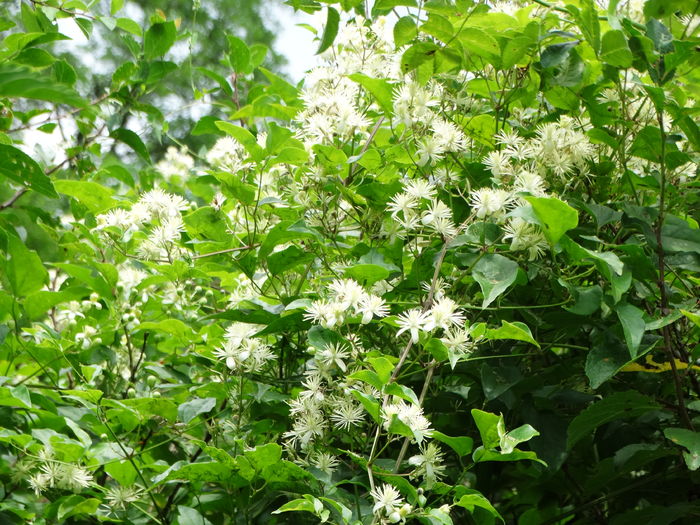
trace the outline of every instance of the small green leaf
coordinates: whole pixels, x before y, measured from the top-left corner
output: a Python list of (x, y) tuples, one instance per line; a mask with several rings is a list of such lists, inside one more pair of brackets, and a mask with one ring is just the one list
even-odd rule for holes
[(394, 42), (396, 47), (399, 48), (411, 42), (417, 35), (417, 27), (413, 18), (409, 16), (404, 16), (399, 19), (395, 25), (393, 30)]
[(319, 47), (316, 53), (317, 55), (322, 53), (332, 45), (334, 41), (338, 31), (340, 16), (338, 12), (335, 8), (329, 6), (327, 9), (327, 17), (326, 22), (319, 46)]
[(497, 510), (493, 506), (486, 497), (476, 490), (459, 487), (461, 496), (455, 500), (454, 504), (467, 509), (470, 513), (474, 513), (476, 507), (486, 510), (495, 518), (498, 518), (501, 522), (505, 523), (505, 521)]
[(503, 425), (503, 415), (497, 415), (477, 409), (472, 409), (471, 414), (478, 428), (482, 440), (483, 446), (487, 449), (494, 449), (500, 445), (500, 436), (499, 427)]
[(633, 59), (633, 55), (630, 49), (624, 34), (621, 30), (611, 30), (603, 34), (600, 59), (606, 63), (616, 67), (625, 68), (631, 67)]
[(0, 174), (19, 184), (49, 197), (57, 197), (57, 194), (50, 179), (33, 159), (20, 150), (12, 146), (0, 144)]
[(212, 397), (208, 397), (206, 398), (196, 398), (182, 404), (178, 407), (178, 416), (184, 423), (188, 423), (193, 419), (199, 415), (211, 411), (216, 405), (216, 399)]
[(393, 112), (393, 89), (386, 79), (377, 79), (369, 77), (360, 73), (348, 75), (350, 79), (359, 84), (372, 94), (386, 115), (391, 115)]
[(250, 62), (251, 58), (250, 54), (250, 50), (245, 42), (236, 36), (228, 35), (227, 37), (229, 46), (228, 57), (229, 62), (234, 71), (239, 74), (250, 73)]
[(568, 426), (568, 448), (570, 449), (584, 437), (600, 426), (615, 420), (636, 418), (652, 410), (656, 410), (660, 407), (649, 398), (635, 391), (625, 391), (614, 393), (591, 405), (576, 416)]
[(502, 327), (495, 329), (490, 329), (486, 331), (485, 337), (490, 340), (499, 340), (503, 339), (518, 340), (528, 342), (538, 347), (540, 346), (534, 339), (528, 326), (523, 323), (517, 321), (512, 323), (507, 321), (502, 321)]
[(432, 434), (432, 438), (445, 444), (451, 448), (460, 456), (465, 456), (471, 453), (473, 449), (473, 439), (465, 436), (453, 437), (449, 436), (438, 431), (434, 431)]
[(127, 145), (143, 160), (150, 165), (151, 161), (150, 156), (147, 148), (139, 136), (134, 132), (125, 128), (119, 128), (110, 132), (110, 137), (111, 137)]
[(532, 206), (535, 215), (542, 227), (543, 232), (548, 241), (554, 246), (564, 234), (565, 232), (578, 226), (578, 212), (566, 203), (556, 198), (534, 197), (524, 197)]
[(154, 23), (147, 31), (144, 37), (144, 54), (146, 59), (151, 60), (163, 56), (171, 48), (175, 41), (177, 36), (177, 30), (174, 21)]
[(499, 254), (486, 254), (475, 264), (472, 272), (472, 276), (480, 285), (483, 295), (482, 308), (486, 308), (499, 296), (506, 291), (509, 286), (514, 283), (517, 277), (519, 267), (517, 263)]
[(21, 240), (13, 235), (7, 235), (7, 259), (3, 261), (0, 257), (0, 269), (4, 270), (0, 275), (0, 279), (8, 281), (14, 295), (18, 297), (24, 297), (41, 289), (48, 281), (48, 273), (36, 252), (28, 249)]
[(88, 208), (93, 214), (97, 214), (114, 206), (113, 191), (101, 184), (88, 181), (58, 180), (53, 184), (59, 193), (73, 197)]
[(626, 303), (615, 306), (615, 310), (621, 323), (630, 354), (631, 359), (635, 359), (643, 336), (646, 328), (645, 322), (643, 318), (643, 311), (632, 305)]
[(678, 445), (685, 447), (690, 452), (684, 452), (683, 455), (687, 465), (691, 471), (697, 470), (700, 466), (700, 433), (686, 429), (680, 428), (666, 428), (664, 432), (665, 437)]

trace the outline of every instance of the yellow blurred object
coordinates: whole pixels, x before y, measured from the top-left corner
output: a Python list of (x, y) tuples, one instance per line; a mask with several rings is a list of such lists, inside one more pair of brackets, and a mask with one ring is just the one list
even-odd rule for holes
[[(659, 363), (654, 361), (652, 356), (647, 354), (644, 362), (636, 362), (630, 363), (621, 368), (621, 371), (626, 372), (636, 372), (659, 373), (669, 371), (671, 370), (671, 366), (670, 362)], [(680, 370), (688, 368), (688, 363), (675, 358), (676, 369)], [(696, 370), (700, 370), (700, 366), (692, 365), (692, 369)]]

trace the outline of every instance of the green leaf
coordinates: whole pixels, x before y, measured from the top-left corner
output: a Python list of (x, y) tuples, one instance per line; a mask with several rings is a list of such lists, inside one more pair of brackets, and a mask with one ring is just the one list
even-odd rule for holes
[(420, 404), (418, 398), (413, 390), (406, 386), (398, 383), (393, 382), (393, 383), (386, 384), (383, 390), (384, 394), (396, 396), (417, 406)]
[(250, 54), (250, 50), (245, 42), (241, 39), (235, 36), (227, 35), (228, 45), (229, 45), (228, 58), (230, 64), (234, 72), (241, 74), (250, 73), (250, 62), (251, 58)]
[(465, 456), (471, 453), (473, 449), (473, 439), (465, 436), (453, 437), (449, 436), (438, 431), (433, 431), (432, 438), (445, 444), (451, 448), (460, 456)]
[(497, 510), (493, 506), (486, 497), (476, 490), (459, 487), (461, 496), (455, 500), (454, 505), (462, 507), (466, 509), (471, 513), (473, 513), (477, 507), (485, 510), (491, 514), (494, 518), (498, 518), (501, 522), (505, 523), (505, 521)]
[(264, 157), (264, 149), (258, 145), (256, 139), (251, 132), (244, 128), (225, 121), (218, 121), (214, 123), (219, 129), (232, 137), (242, 144), (246, 150), (256, 162)]
[(39, 48), (27, 48), (22, 51), (15, 59), (16, 62), (35, 68), (44, 68), (53, 64), (56, 60), (53, 56), (44, 50)]
[(26, 386), (21, 385), (14, 387), (0, 387), (0, 406), (6, 406), (26, 408), (31, 409), (32, 405), (29, 392)]
[(700, 433), (681, 428), (665, 428), (664, 433), (665, 437), (678, 445), (685, 447), (690, 452), (684, 452), (683, 455), (687, 465), (691, 471), (697, 470), (700, 466)]
[(104, 468), (105, 472), (122, 486), (127, 487), (132, 485), (136, 480), (138, 473), (130, 461), (126, 460), (121, 461), (115, 461), (107, 464)]
[(665, 252), (692, 252), (700, 254), (700, 229), (691, 228), (687, 221), (672, 215), (666, 215), (661, 232), (661, 239), (663, 248)]
[(382, 387), (377, 387), (380, 391), (384, 384), (388, 383), (388, 382), (395, 367), (390, 360), (385, 357), (381, 356), (379, 357), (369, 358), (368, 361), (377, 374), (378, 377), (382, 385)]
[(111, 15), (115, 15), (116, 13), (122, 9), (125, 0), (111, 0), (110, 9), (110, 13)]
[(538, 436), (541, 434), (529, 424), (525, 424), (502, 435), (500, 439), (500, 446), (502, 454), (509, 454), (516, 450), (515, 447), (520, 443), (528, 441), (534, 437)]
[(478, 428), (482, 440), (483, 446), (487, 449), (494, 449), (500, 445), (500, 437), (499, 426), (503, 427), (503, 416), (494, 414), (477, 409), (472, 409), (471, 414)]
[(502, 327), (495, 329), (490, 329), (486, 331), (485, 337), (490, 340), (500, 340), (504, 339), (517, 340), (528, 342), (538, 347), (539, 349), (540, 346), (534, 339), (528, 326), (523, 323), (517, 321), (512, 323), (507, 321), (502, 321)]
[(672, 53), (674, 50), (673, 39), (673, 35), (665, 25), (652, 17), (646, 24), (646, 36), (651, 39), (654, 44), (655, 50), (662, 54)]
[(519, 267), (517, 263), (499, 254), (486, 254), (475, 264), (472, 272), (472, 276), (480, 285), (483, 295), (482, 308), (486, 308), (499, 296), (506, 291), (509, 286), (514, 283), (517, 277)]
[(58, 196), (50, 179), (33, 159), (20, 150), (12, 146), (0, 144), (0, 174), (21, 185), (49, 197), (56, 197)]
[(214, 409), (217, 403), (216, 399), (212, 397), (205, 398), (196, 398), (190, 401), (181, 404), (178, 408), (178, 416), (184, 423), (188, 423), (200, 414), (206, 413)]
[(262, 243), (259, 250), (259, 257), (264, 258), (270, 255), (275, 246), (293, 240), (297, 240), (304, 238), (315, 237), (316, 233), (305, 226), (302, 221), (292, 222), (294, 221), (282, 221), (269, 231), (265, 239)]
[(298, 266), (307, 264), (314, 260), (316, 257), (313, 253), (309, 253), (301, 249), (296, 246), (292, 245), (279, 252), (271, 254), (267, 259), (267, 265), (272, 275), (278, 275), (288, 270)]
[(327, 17), (326, 22), (319, 46), (318, 50), (316, 52), (317, 55), (322, 53), (330, 47), (332, 46), (338, 31), (340, 16), (338, 12), (335, 8), (329, 6), (327, 9)]
[(394, 42), (396, 47), (399, 48), (411, 42), (417, 35), (417, 27), (413, 18), (409, 16), (404, 16), (398, 20), (393, 29)]
[(354, 279), (359, 283), (363, 285), (370, 286), (379, 281), (386, 279), (391, 273), (386, 267), (373, 264), (357, 264), (345, 270), (345, 275)]
[(386, 115), (391, 115), (393, 112), (393, 88), (386, 79), (377, 79), (369, 77), (360, 73), (356, 73), (354, 74), (348, 75), (348, 78), (359, 84), (372, 94)]
[(573, 419), (568, 428), (568, 438), (567, 445), (569, 450), (584, 437), (602, 425), (620, 419), (636, 418), (650, 411), (660, 409), (659, 405), (647, 397), (635, 391), (624, 391), (614, 393), (589, 406)]
[(633, 55), (630, 49), (624, 34), (621, 30), (613, 30), (607, 32), (603, 35), (600, 58), (606, 63), (616, 67), (625, 68), (631, 67), (633, 59)]
[(144, 55), (146, 59), (151, 60), (163, 56), (171, 48), (175, 41), (177, 36), (177, 30), (174, 21), (154, 23), (146, 32), (144, 36)]
[(57, 104), (64, 104), (76, 107), (83, 107), (87, 105), (86, 101), (79, 96), (77, 92), (67, 85), (53, 82), (47, 75), (38, 75), (30, 69), (0, 63), (0, 97), (15, 98), (24, 98), (48, 101)]
[(386, 381), (382, 381), (378, 374), (372, 371), (368, 370), (359, 370), (347, 376), (349, 379), (358, 380), (368, 384), (381, 391), (386, 383)]
[(401, 71), (405, 74), (419, 67), (419, 66), (432, 59), (439, 46), (431, 42), (417, 42), (409, 47), (403, 54), (401, 60)]
[(36, 252), (28, 249), (21, 240), (13, 235), (7, 235), (7, 259), (3, 262), (0, 258), (0, 268), (4, 267), (4, 271), (0, 273), (1, 280), (3, 272), (6, 278), (13, 293), (17, 297), (24, 297), (39, 290), (47, 283), (49, 278), (48, 273)]
[(582, 33), (597, 55), (600, 51), (600, 26), (598, 18), (598, 12), (594, 0), (582, 0), (582, 6), (580, 10), (576, 6), (568, 5), (567, 8), (572, 15)]
[(111, 137), (127, 145), (143, 160), (150, 165), (151, 161), (150, 156), (147, 148), (139, 136), (134, 132), (125, 128), (119, 128), (110, 132), (110, 137)]
[(212, 525), (211, 521), (205, 518), (199, 511), (194, 508), (183, 505), (177, 505), (178, 512), (177, 517), (177, 525)]
[(496, 39), (486, 30), (474, 27), (464, 27), (458, 34), (458, 38), (464, 46), (467, 55), (474, 55), (482, 58), (488, 63), (492, 64), (496, 62), (501, 53), (500, 47)]
[(632, 305), (625, 303), (616, 306), (615, 310), (621, 323), (630, 354), (631, 359), (635, 359), (643, 336), (646, 328), (645, 322), (643, 318), (643, 311)]
[(58, 180), (53, 184), (59, 193), (73, 197), (88, 208), (94, 214), (96, 214), (113, 207), (117, 202), (112, 198), (114, 192), (105, 186), (94, 182), (86, 181), (62, 180)]
[(541, 225), (544, 235), (551, 244), (555, 245), (564, 234), (565, 232), (578, 226), (578, 212), (566, 203), (556, 198), (534, 197), (524, 197), (531, 205), (535, 215)]
[(147, 321), (138, 325), (137, 330), (142, 331), (155, 331), (162, 332), (183, 341), (187, 341), (192, 334), (192, 328), (187, 324), (178, 319), (165, 319), (165, 320), (154, 322)]

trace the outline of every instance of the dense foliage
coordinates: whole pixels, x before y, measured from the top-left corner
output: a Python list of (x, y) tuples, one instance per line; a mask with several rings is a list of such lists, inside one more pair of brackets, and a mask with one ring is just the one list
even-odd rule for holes
[[(19, 2), (18, 15), (0, 18), (0, 341), (0, 519), (3, 523), (250, 524), (254, 523), (423, 524), (697, 523), (700, 405), (697, 374), (700, 349), (698, 188), (700, 65), (700, 11), (695, 0), (515, 2), (388, 0), (288, 1), (306, 14), (318, 40), (318, 63), (297, 87), (265, 67), (266, 46), (228, 34), (223, 60), (199, 70), (210, 83), (193, 86), (192, 99), (206, 98), (227, 117), (203, 116), (177, 146), (166, 142), (170, 119), (155, 105), (185, 62), (172, 48), (187, 38), (165, 4), (141, 25), (125, 16), (124, 2), (45, 1)], [(90, 35), (92, 23), (102, 24), (130, 49), (102, 93), (87, 92), (69, 58), (52, 52), (64, 39), (56, 20), (71, 17)], [(27, 148), (25, 131), (52, 133), (57, 128), (65, 139), (57, 156)]]

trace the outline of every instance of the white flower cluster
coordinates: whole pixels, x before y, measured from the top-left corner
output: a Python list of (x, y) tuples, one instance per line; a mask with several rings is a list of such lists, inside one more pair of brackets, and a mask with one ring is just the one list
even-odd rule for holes
[(367, 292), (354, 279), (336, 279), (329, 284), (328, 289), (328, 298), (315, 300), (307, 309), (304, 318), (328, 328), (343, 324), (349, 316), (361, 316), (361, 324), (368, 324), (374, 317), (385, 317), (389, 312), (389, 308), (381, 297)]
[(214, 146), (210, 149), (206, 156), (206, 160), (213, 168), (230, 172), (235, 174), (251, 167), (252, 165), (246, 161), (248, 155), (243, 145), (239, 142), (231, 137), (226, 136), (218, 139)]
[(389, 431), (394, 417), (410, 429), (414, 439), (418, 444), (422, 443), (424, 439), (432, 436), (432, 430), (430, 421), (424, 416), (422, 407), (418, 405), (394, 398), (391, 402), (384, 405), (382, 409), (382, 416), (384, 429)]
[(165, 157), (155, 165), (155, 169), (164, 177), (166, 181), (170, 182), (177, 177), (183, 181), (189, 177), (191, 172), (194, 167), (194, 160), (187, 152), (185, 148), (178, 148), (171, 146), (166, 149)]
[(448, 297), (440, 297), (433, 304), (430, 310), (424, 312), (420, 308), (415, 308), (402, 313), (398, 317), (397, 322), (399, 329), (396, 334), (398, 336), (405, 332), (410, 333), (412, 342), (417, 344), (421, 332), (428, 333), (438, 329), (444, 330), (447, 334), (451, 334), (453, 330), (463, 324), (465, 320), (464, 314), (458, 310), (459, 306), (457, 303)]
[(214, 356), (224, 361), (229, 369), (238, 373), (256, 373), (261, 371), (267, 362), (275, 358), (270, 346), (261, 339), (253, 336), (263, 328), (258, 325), (236, 322), (226, 329), (224, 344), (213, 352)]
[(391, 215), (391, 220), (385, 223), (385, 235), (390, 236), (397, 236), (403, 238), (410, 234), (415, 234), (425, 232), (429, 234), (436, 233), (444, 237), (451, 237), (457, 234), (457, 228), (453, 220), (452, 212), (448, 206), (435, 197), (436, 189), (434, 184), (422, 179), (404, 180), (404, 191), (395, 194), (387, 205), (387, 209)]
[(177, 244), (184, 229), (184, 223), (182, 217), (182, 212), (191, 206), (182, 197), (167, 193), (159, 189), (154, 189), (142, 195), (140, 199), (128, 210), (121, 208), (115, 208), (106, 213), (97, 216), (98, 230), (115, 229), (121, 232), (121, 241), (127, 241), (146, 224), (152, 226), (145, 237), (141, 239), (137, 249), (140, 256), (147, 259), (160, 260), (170, 260), (182, 255), (183, 251)]
[(391, 485), (385, 483), (380, 487), (375, 487), (370, 494), (375, 503), (373, 507), (373, 513), (380, 518), (384, 517), (390, 523), (403, 523), (408, 515), (413, 511), (412, 506), (404, 501), (399, 491)]
[(92, 474), (85, 468), (78, 464), (59, 461), (54, 458), (51, 451), (44, 449), (39, 453), (38, 462), (26, 459), (18, 463), (18, 471), (22, 471), (22, 477), (27, 480), (30, 486), (38, 495), (50, 489), (56, 489), (69, 491), (77, 493), (90, 486), (93, 480)]

